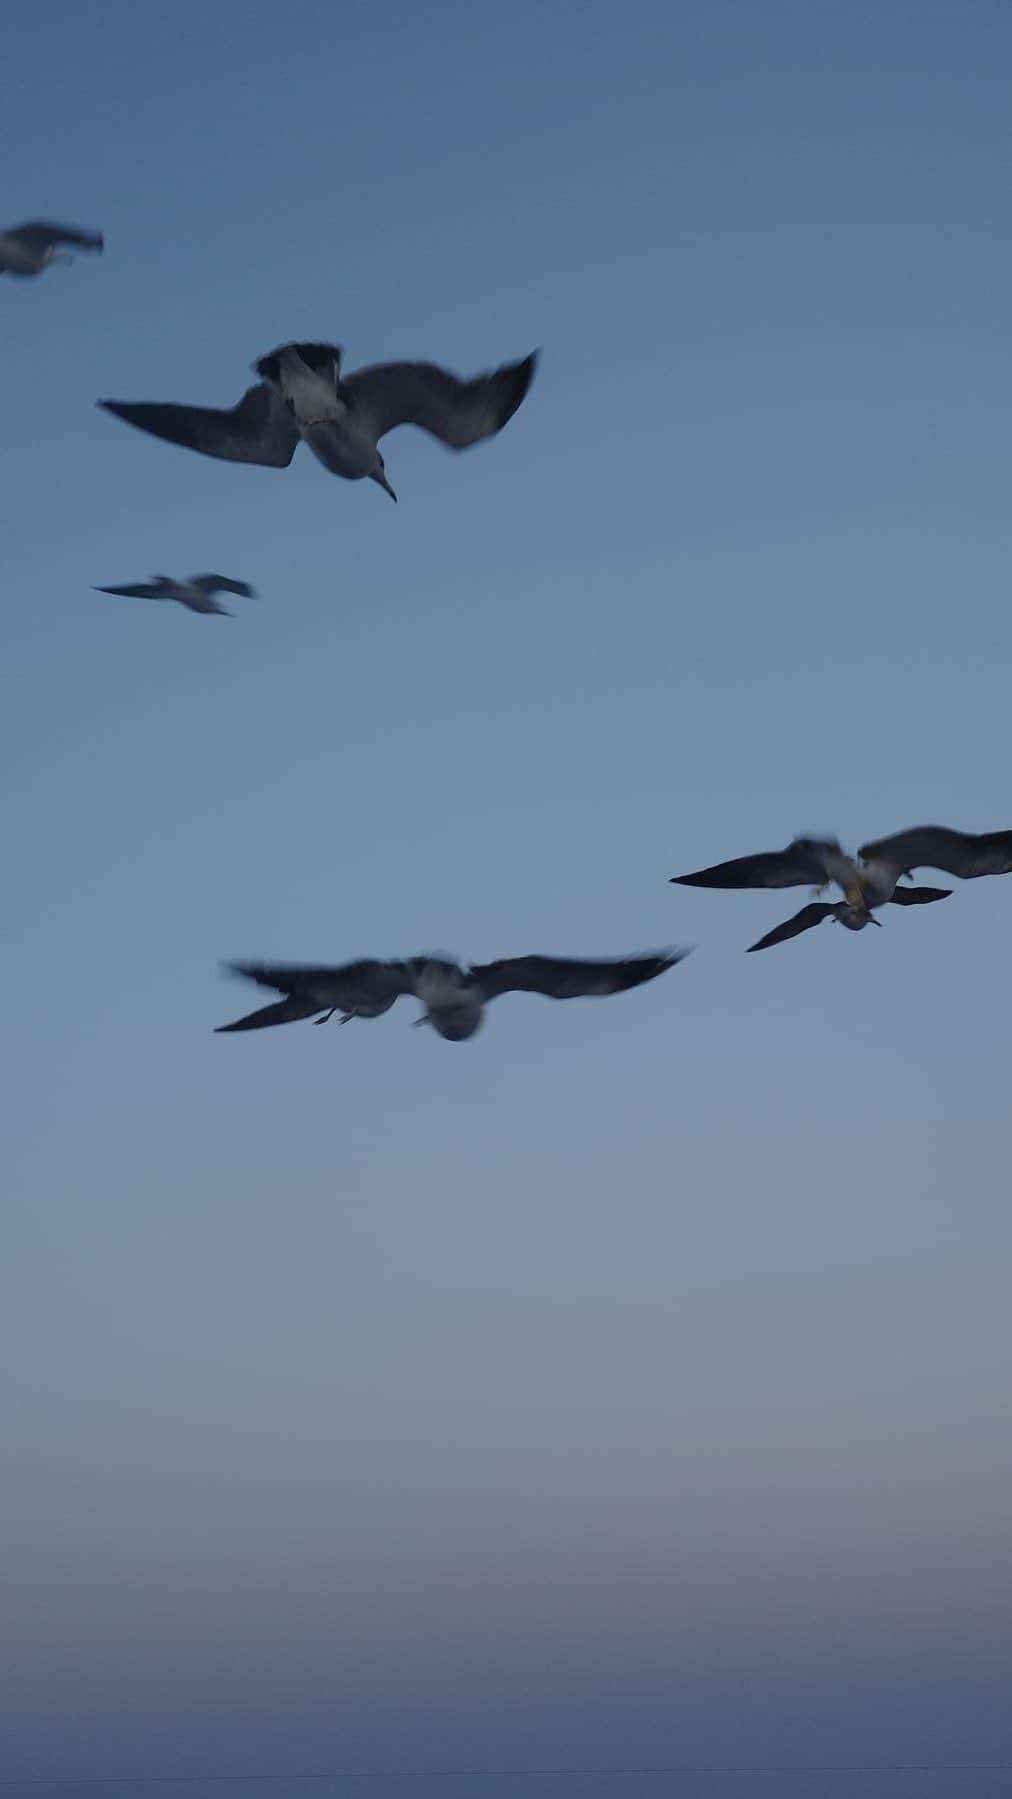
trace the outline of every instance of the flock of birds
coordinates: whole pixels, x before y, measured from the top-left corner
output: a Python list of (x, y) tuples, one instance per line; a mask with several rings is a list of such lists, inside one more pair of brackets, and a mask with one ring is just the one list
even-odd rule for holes
[[(99, 401), (104, 410), (153, 436), (216, 459), (280, 468), (288, 467), (301, 440), (330, 472), (350, 480), (370, 479), (396, 500), (378, 442), (398, 426), (413, 423), (452, 449), (468, 448), (500, 432), (524, 401), (536, 370), (537, 352), (468, 381), (430, 363), (398, 362), (368, 367), (344, 376), (340, 348), (323, 342), (282, 344), (253, 364), (259, 379), (232, 408), (219, 409), (164, 402)], [(532, 955), (467, 966), (445, 956), (418, 956), (400, 960), (362, 959), (336, 966), (231, 962), (226, 969), (280, 995), (279, 999), (218, 1029), (226, 1034), (307, 1019), (323, 1024), (339, 1012), (340, 1023), (383, 1016), (401, 996), (412, 996), (424, 1009), (416, 1024), (429, 1024), (449, 1042), (471, 1038), (480, 1027), (487, 1002), (507, 992), (534, 993), (557, 1000), (617, 994), (654, 980), (686, 957), (685, 949), (616, 959), (569, 959)], [(750, 952), (770, 948), (832, 918), (852, 932), (880, 922), (873, 914), (884, 905), (919, 906), (949, 897), (951, 889), (900, 885), (919, 868), (934, 868), (960, 880), (1012, 872), (1012, 831), (973, 834), (925, 825), (865, 844), (852, 858), (834, 838), (797, 837), (783, 850), (739, 857), (672, 879), (675, 884), (718, 889), (811, 887), (820, 896), (833, 884), (844, 894), (839, 901), (814, 900), (749, 946)], [(0, 233), (0, 274), (35, 277), (54, 263), (74, 260), (64, 246), (102, 252), (103, 234), (34, 221)], [(100, 587), (103, 593), (177, 602), (197, 613), (232, 616), (214, 597), (221, 592), (254, 599), (250, 584), (213, 573), (181, 579), (159, 574), (147, 582)]]

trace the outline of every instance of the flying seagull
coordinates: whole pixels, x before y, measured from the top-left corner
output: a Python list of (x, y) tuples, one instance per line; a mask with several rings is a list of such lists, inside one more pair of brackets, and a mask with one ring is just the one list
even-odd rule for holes
[(73, 257), (60, 251), (60, 244), (66, 244), (100, 252), (105, 248), (102, 233), (89, 232), (45, 222), (30, 222), (0, 233), (0, 272), (25, 277), (37, 276), (53, 262), (73, 262)]
[(167, 575), (153, 575), (151, 582), (97, 587), (92, 590), (103, 593), (159, 600), (173, 600), (198, 613), (235, 616), (213, 598), (216, 592), (226, 592), (246, 598), (256, 598), (255, 591), (249, 584), (216, 574), (200, 574), (183, 581)]
[(905, 867), (901, 858), (891, 874), (885, 861), (866, 860), (866, 850), (862, 850), (858, 861), (847, 855), (835, 838), (795, 838), (784, 850), (737, 858), (673, 879), (676, 884), (725, 889), (778, 888), (809, 885), (821, 892), (833, 882), (845, 893), (842, 902), (813, 902), (749, 947), (753, 951), (770, 947), (804, 932), (830, 916), (853, 932), (881, 922), (872, 916), (873, 910), (888, 902), (903, 905), (927, 904), (948, 896), (950, 890), (921, 887), (898, 888), (897, 882)]
[(350, 480), (371, 478), (395, 499), (377, 443), (399, 425), (416, 424), (452, 449), (464, 449), (500, 432), (529, 392), (538, 353), (467, 381), (431, 363), (401, 362), (370, 366), (341, 378), (341, 348), (327, 344), (283, 344), (252, 364), (260, 378), (232, 409), (220, 410), (172, 404), (100, 401), (98, 405), (149, 433), (215, 458), (281, 468), (288, 467), (301, 438), (329, 471)]
[(561, 959), (534, 955), (465, 968), (445, 956), (417, 957), (396, 961), (361, 960), (340, 966), (316, 966), (238, 962), (224, 965), (231, 971), (283, 995), (281, 1000), (217, 1029), (222, 1032), (242, 1031), (311, 1017), (324, 1024), (338, 1010), (343, 1024), (355, 1017), (372, 1018), (382, 1015), (404, 994), (420, 999), (425, 1011), (415, 1023), (432, 1025), (446, 1040), (461, 1041), (474, 1035), (481, 1025), (485, 1003), (510, 991), (537, 993), (555, 999), (613, 995), (652, 980), (688, 955), (688, 949), (612, 960)]

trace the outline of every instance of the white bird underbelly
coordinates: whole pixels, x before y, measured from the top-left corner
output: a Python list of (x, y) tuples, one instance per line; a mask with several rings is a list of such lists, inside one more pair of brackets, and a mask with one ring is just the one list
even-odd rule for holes
[(897, 885), (898, 877), (896, 870), (883, 864), (873, 863), (859, 864), (862, 877), (862, 885), (866, 906), (877, 906), (887, 903), (892, 897)]
[(376, 465), (376, 446), (336, 418), (329, 421), (315, 419), (311, 422), (297, 418), (301, 437), (316, 457), (330, 472), (352, 480), (365, 478), (371, 474)]

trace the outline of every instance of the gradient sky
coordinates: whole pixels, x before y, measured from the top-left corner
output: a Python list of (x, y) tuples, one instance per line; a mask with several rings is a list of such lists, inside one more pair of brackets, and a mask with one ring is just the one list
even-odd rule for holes
[[(831, 927), (761, 958), (741, 951), (804, 897), (675, 890), (670, 874), (821, 829), (857, 841), (928, 819), (977, 830), (1010, 825), (1010, 10), (1004, 3), (468, 4), (14, 4), (4, 25), (4, 215), (102, 227), (107, 253), (0, 289), (5, 911), (9, 1202), (3, 1211), (3, 1770), (8, 1780), (129, 1776), (457, 1768), (1012, 1763), (1008, 1265), (1011, 881), (980, 882), (858, 938)], [(218, 465), (135, 434), (93, 408), (97, 396), (232, 403), (256, 354), (300, 335), (343, 343), (349, 364), (416, 354), (471, 372), (544, 346), (531, 397), (500, 439), (458, 459), (411, 431), (384, 445), (399, 500), (331, 478), (302, 450), (286, 474)], [(217, 978), (219, 957), (620, 952), (694, 942), (694, 957), (645, 991), (597, 1005), (503, 998), (471, 1045), (412, 1031), (406, 1002), (379, 1023), (215, 1038), (251, 993)], [(983, 1799), (1012, 1792), (1012, 1772), (352, 1783), (143, 1789), (151, 1798), (259, 1793), (717, 1799)], [(263, 595), (232, 623), (91, 593), (90, 585), (206, 568), (251, 579)]]

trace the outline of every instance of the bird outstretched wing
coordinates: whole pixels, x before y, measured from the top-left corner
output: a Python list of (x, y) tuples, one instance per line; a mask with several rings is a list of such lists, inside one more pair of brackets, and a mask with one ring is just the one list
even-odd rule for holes
[(220, 410), (165, 403), (136, 403), (105, 400), (97, 402), (101, 407), (130, 424), (157, 437), (217, 459), (281, 468), (289, 466), (299, 441), (299, 433), (292, 416), (278, 392), (267, 383), (259, 383), (249, 388), (234, 408)]
[(35, 251), (43, 251), (62, 243), (72, 244), (82, 248), (100, 251), (104, 250), (104, 239), (102, 233), (90, 232), (45, 221), (31, 221), (8, 231), (3, 234), (22, 243), (26, 248)]
[(982, 875), (1012, 871), (1012, 831), (972, 834), (936, 826), (925, 826), (910, 829), (862, 846), (859, 853), (863, 860), (883, 863), (902, 874), (918, 867), (933, 867), (962, 879), (971, 879)]
[(171, 597), (160, 584), (144, 583), (106, 586), (96, 586), (92, 590), (108, 594), (133, 597), (156, 598), (167, 598)]
[(889, 903), (905, 906), (915, 906), (934, 902), (950, 896), (952, 890), (947, 890), (925, 887), (897, 887), (891, 896)]
[(555, 999), (610, 995), (627, 990), (654, 979), (686, 956), (689, 950), (676, 950), (667, 953), (642, 955), (619, 959), (565, 959), (535, 955), (500, 960), (484, 965), (476, 965), (470, 971), (470, 979), (484, 1002), (509, 991), (531, 992)]
[[(263, 961), (229, 961), (222, 964), (223, 972), (238, 975), (265, 987), (287, 994), (308, 989), (330, 989), (356, 981), (363, 984), (374, 983), (382, 979), (386, 986), (404, 964), (369, 958), (340, 965), (314, 965), (290, 963), (270, 963)], [(408, 976), (405, 971), (403, 992), (409, 992)]]
[(364, 367), (340, 382), (340, 394), (376, 441), (400, 425), (415, 424), (450, 447), (461, 450), (499, 432), (518, 409), (529, 389), (537, 363), (537, 352), (517, 363), (509, 364), (471, 380), (464, 380), (432, 363), (402, 362)]
[(230, 1028), (255, 1028), (259, 1024), (283, 1023), (337, 1008), (353, 1012), (360, 1008), (382, 1007), (393, 1003), (396, 998), (414, 992), (414, 975), (407, 962), (360, 959), (343, 965), (276, 964), (259, 961), (234, 961), (223, 964), (224, 971), (241, 976), (284, 995), (286, 999), (280, 1008), (269, 1007)]
[(205, 593), (211, 593), (217, 590), (231, 593), (244, 598), (256, 597), (255, 589), (247, 583), (217, 574), (207, 573), (191, 577), (191, 584)]
[[(819, 853), (820, 845), (816, 840), (797, 839), (781, 851), (736, 858), (678, 877), (671, 877), (674, 884), (723, 889), (781, 888), (799, 885), (820, 885), (826, 880), (826, 870)], [(827, 846), (835, 850), (839, 847), (835, 843)]]
[(216, 1034), (221, 1034), (262, 1028), (302, 1020), (327, 1010), (326, 1005), (311, 997), (289, 996), (221, 1027), (215, 1027)]
[(834, 904), (822, 902), (814, 902), (805, 906), (795, 915), (768, 933), (755, 943), (750, 945), (746, 954), (768, 948), (798, 935), (818, 925), (827, 917), (835, 914), (837, 908)]

